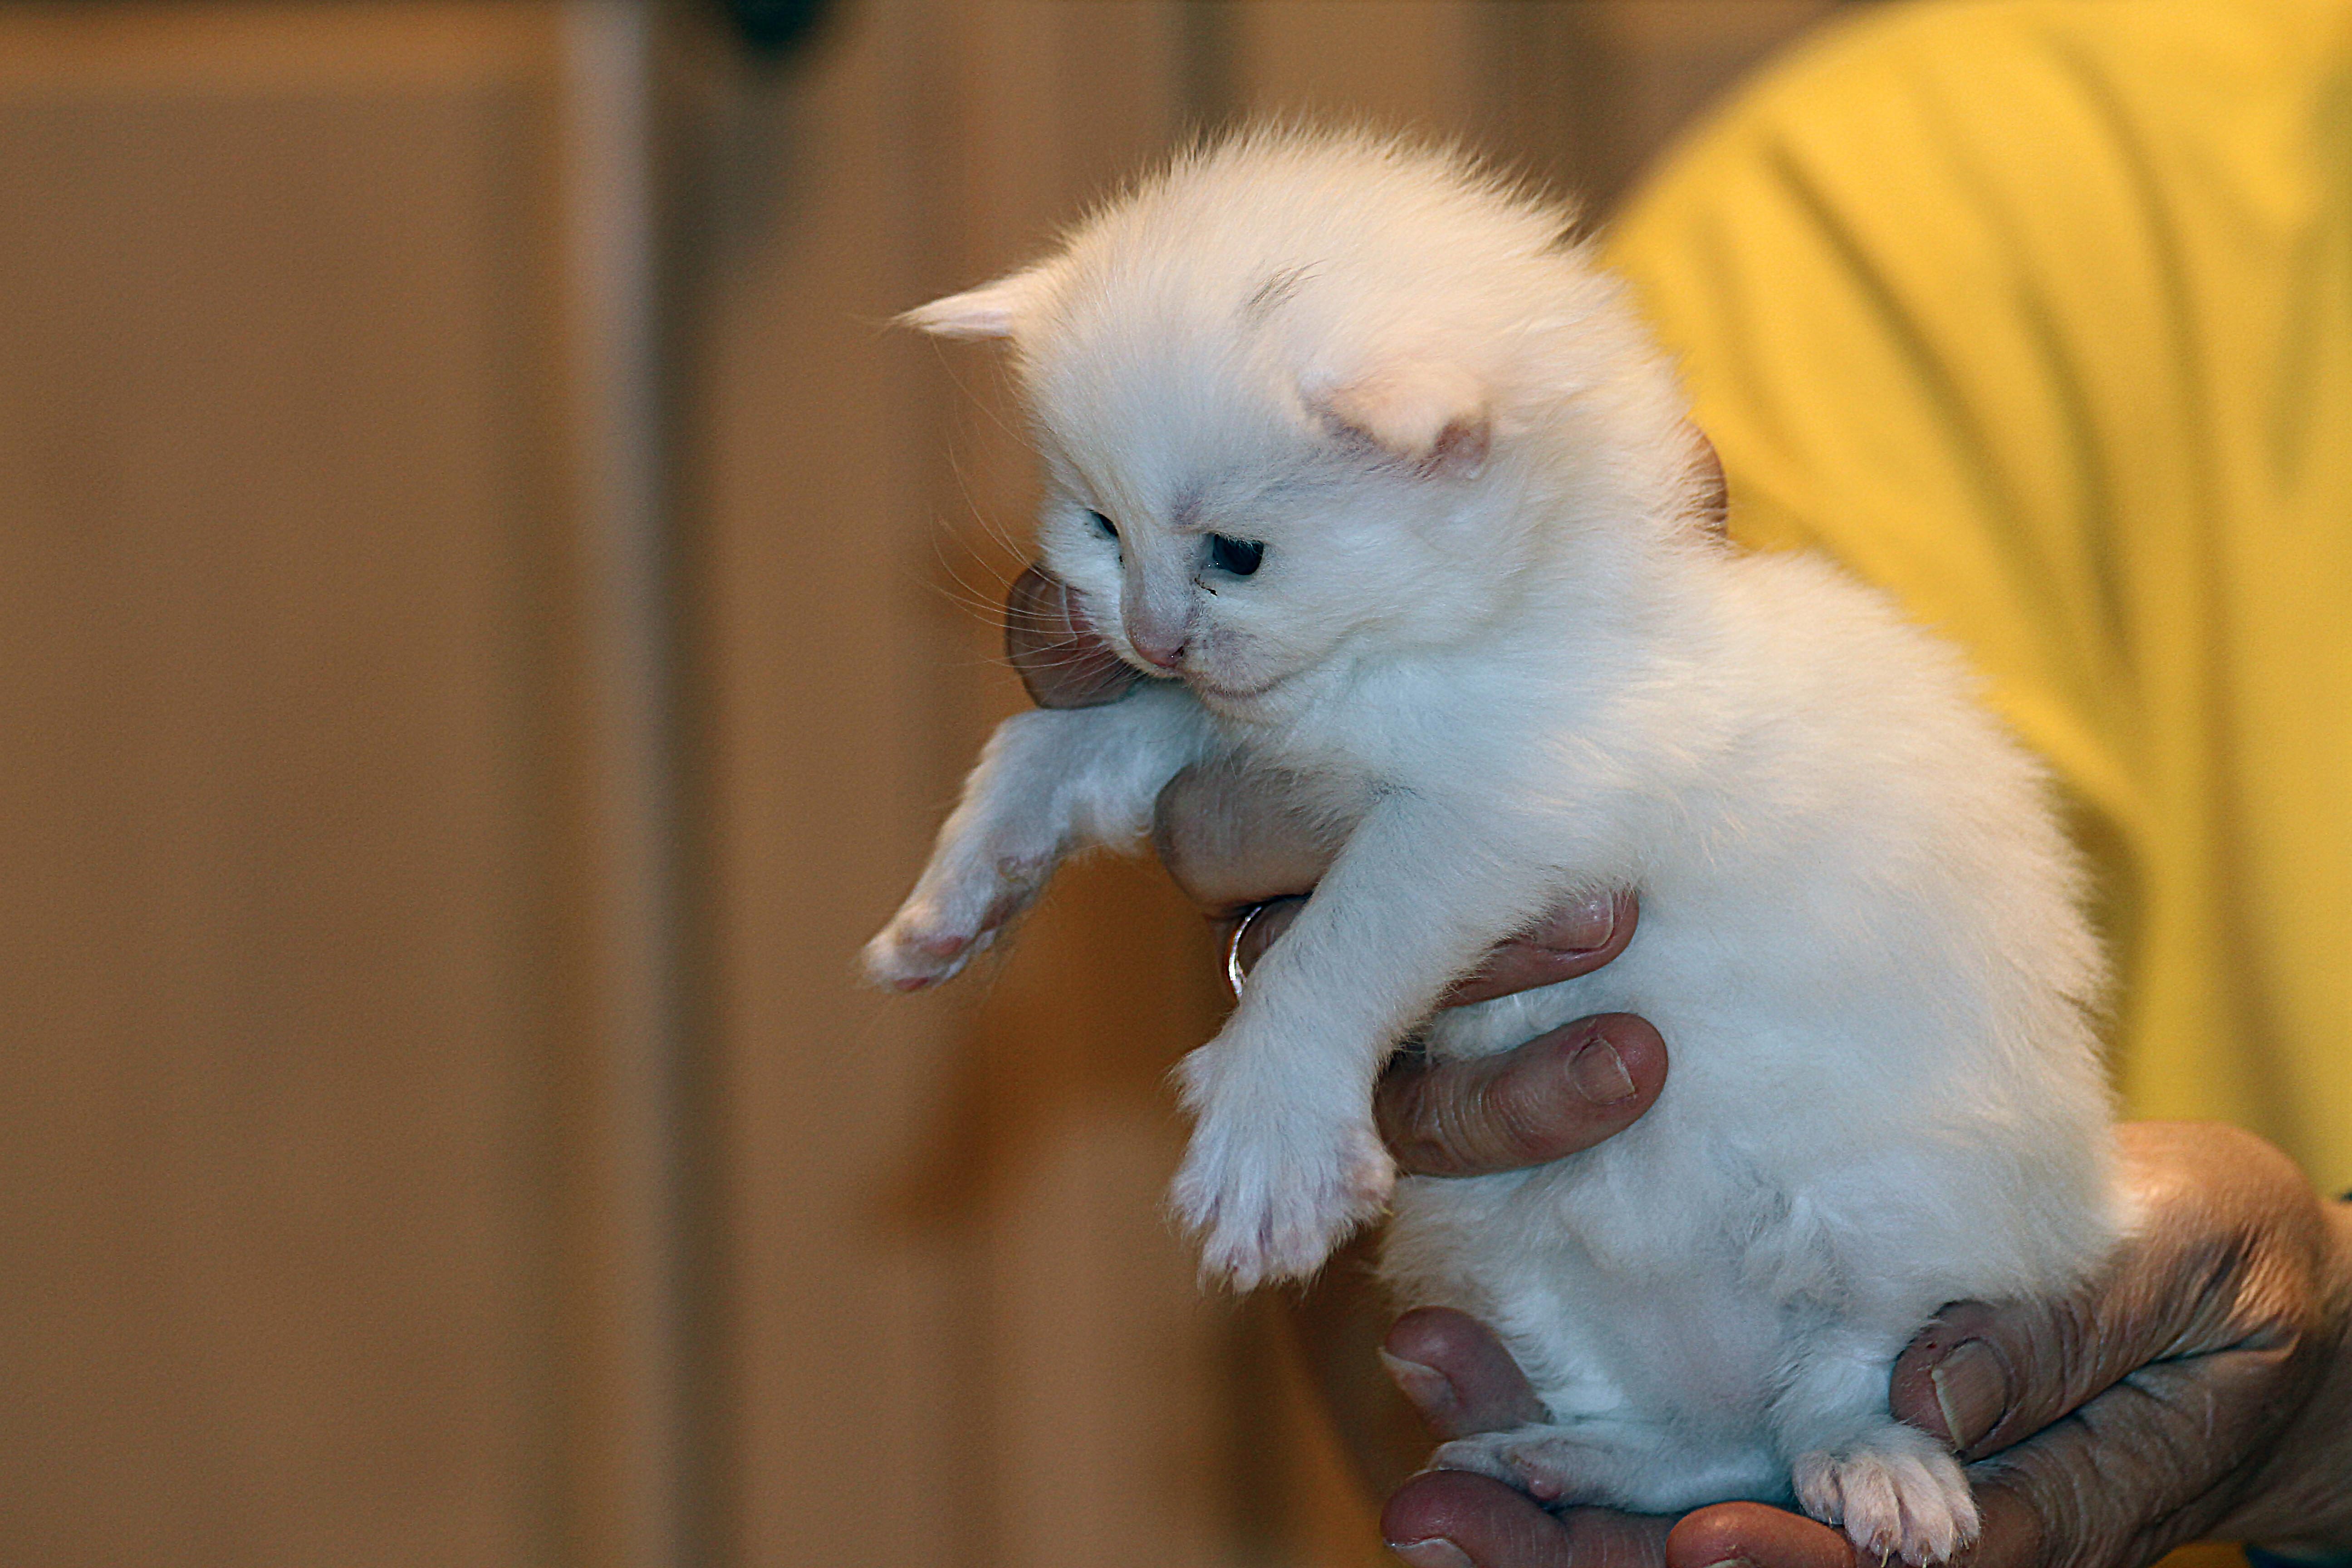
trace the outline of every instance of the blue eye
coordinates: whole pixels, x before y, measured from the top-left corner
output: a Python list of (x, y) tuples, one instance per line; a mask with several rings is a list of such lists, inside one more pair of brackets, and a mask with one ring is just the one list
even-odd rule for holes
[(1088, 510), (1087, 514), (1099, 534), (1108, 539), (1115, 541), (1119, 537), (1118, 527), (1108, 517), (1097, 511)]
[(1235, 576), (1247, 578), (1260, 568), (1265, 551), (1264, 543), (1236, 540), (1227, 536), (1212, 534), (1210, 538), (1210, 559), (1213, 565)]

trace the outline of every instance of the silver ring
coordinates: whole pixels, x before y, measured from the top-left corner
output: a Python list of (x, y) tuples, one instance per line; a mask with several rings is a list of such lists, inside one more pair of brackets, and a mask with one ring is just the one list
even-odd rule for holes
[(1226, 976), (1231, 991), (1237, 1001), (1242, 996), (1246, 977), (1241, 963), (1241, 948), (1243, 941), (1253, 926), (1270, 906), (1265, 902), (1250, 908), (1236, 925), (1228, 944), (1226, 958)]

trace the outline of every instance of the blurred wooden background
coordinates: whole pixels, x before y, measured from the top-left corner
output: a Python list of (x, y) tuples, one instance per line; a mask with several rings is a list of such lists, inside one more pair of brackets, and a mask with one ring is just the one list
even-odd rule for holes
[(1458, 132), (1608, 204), (1654, 147), (1749, 63), (1832, 8), (1816, 0), (849, 0), (793, 58), (750, 58), (713, 8), (633, 0), (219, 0), (3, 4), (0, 32), (0, 1565), (871, 1565), (880, 1568), (1301, 1568), (1374, 1560), (1370, 1525), (1259, 1309), (1202, 1298), (1158, 1203), (1182, 1135), (1161, 1077), (1221, 1010), (1205, 932), (1147, 866), (1104, 862), (1068, 875), (1006, 962), (936, 998), (885, 1001), (851, 985), (852, 954), (902, 892), (980, 736), (1017, 701), (986, 608), (1018, 562), (1032, 479), (990, 357), (886, 331), (891, 313), (1019, 261), (1078, 205), (1196, 125), (1300, 107)]

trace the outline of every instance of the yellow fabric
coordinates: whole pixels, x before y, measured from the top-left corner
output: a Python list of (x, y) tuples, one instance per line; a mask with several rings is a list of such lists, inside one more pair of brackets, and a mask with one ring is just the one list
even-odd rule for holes
[(1734, 529), (1752, 542), (1824, 546), (1974, 651), (1999, 704), (2068, 784), (2099, 870), (2119, 965), (2116, 1077), (2132, 1115), (2229, 1119), (2274, 1138), (2330, 1188), (2352, 1186), (2352, 0), (1961, 0), (1867, 11), (1790, 59), (1682, 149), (1617, 227), (1609, 248), (1675, 352), (1731, 479)]

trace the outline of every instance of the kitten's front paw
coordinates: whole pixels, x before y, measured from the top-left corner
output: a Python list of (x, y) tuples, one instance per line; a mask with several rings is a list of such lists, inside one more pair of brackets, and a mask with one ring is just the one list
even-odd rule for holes
[(1865, 1441), (1839, 1452), (1817, 1451), (1800, 1456), (1791, 1469), (1798, 1500), (1810, 1515), (1842, 1527), (1865, 1558), (1898, 1557), (1914, 1565), (1947, 1562), (1977, 1538), (1979, 1514), (1958, 1460), (1926, 1434), (1892, 1423)]
[(867, 980), (879, 986), (906, 993), (924, 989), (952, 977), (979, 952), (986, 949), (991, 932), (961, 931), (936, 921), (901, 914), (866, 945), (861, 959)]
[(1230, 1047), (1214, 1041), (1188, 1057), (1179, 1074), (1199, 1121), (1171, 1194), (1175, 1215), (1202, 1238), (1203, 1275), (1225, 1279), (1244, 1292), (1271, 1280), (1309, 1278), (1352, 1229), (1382, 1213), (1394, 1183), (1394, 1167), (1363, 1107), (1351, 1115), (1325, 1113), (1294, 1095), (1237, 1083), (1233, 1074), (1217, 1070)]
[(863, 950), (863, 966), (867, 978), (879, 986), (907, 992), (920, 990), (950, 979), (992, 942), (1000, 931), (1037, 898), (1051, 869), (1049, 865), (1004, 858), (951, 874), (937, 868), (928, 873), (893, 919)]

